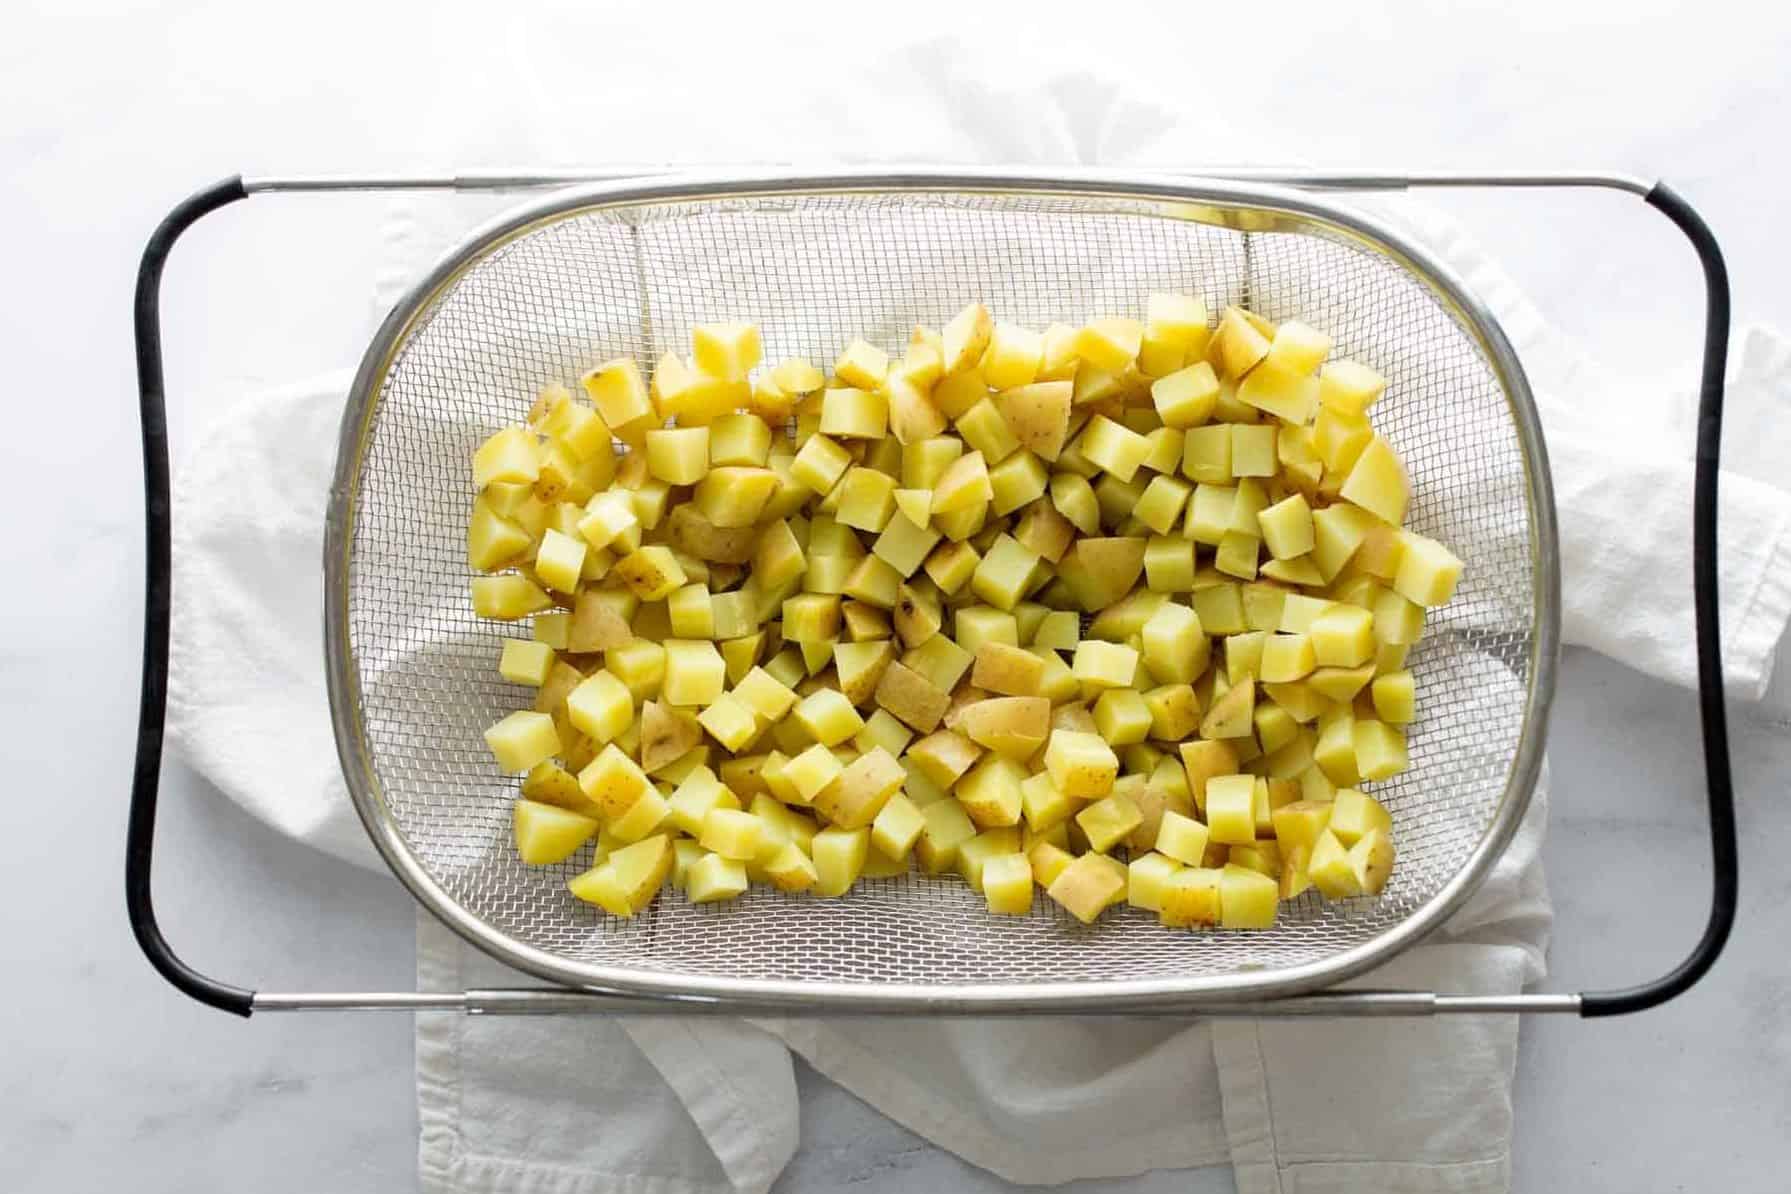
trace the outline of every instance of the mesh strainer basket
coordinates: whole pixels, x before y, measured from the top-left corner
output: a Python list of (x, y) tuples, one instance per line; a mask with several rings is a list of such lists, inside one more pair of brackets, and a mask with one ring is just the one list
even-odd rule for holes
[[(150, 568), (143, 711), (127, 882), (137, 935), (160, 970), (190, 995), (236, 1012), (339, 1007), (538, 1011), (1337, 1014), (1537, 1010), (1607, 1013), (1650, 1005), (1690, 985), (1714, 959), (1732, 916), (1735, 869), (1714, 604), (1714, 478), (1728, 299), (1719, 255), (1702, 222), (1668, 189), (1613, 177), (1166, 177), (960, 173), (708, 178), (638, 176), (560, 188), (475, 233), (398, 302), (367, 350), (344, 415), (325, 549), (325, 647), (337, 740), (348, 787), (373, 843), (417, 899), (475, 946), (556, 986), (456, 993), (252, 994), (194, 973), (169, 950), (155, 923), (148, 886), (167, 644), (167, 485), (156, 301), (161, 263), (176, 236), (203, 213), (254, 192), (404, 187), (519, 188), (571, 183), (567, 177), (234, 180), (193, 197), (159, 228), (145, 257), (137, 307), (150, 523)], [(965, 885), (913, 875), (861, 885), (845, 900), (815, 900), (756, 889), (722, 906), (661, 899), (633, 920), (612, 919), (568, 894), (564, 881), (589, 865), (589, 847), (559, 867), (523, 867), (508, 838), (514, 783), (495, 775), (481, 731), (518, 704), (492, 667), (506, 629), (470, 613), (464, 531), (468, 458), (486, 435), (523, 417), (540, 386), (621, 354), (649, 363), (700, 324), (747, 316), (761, 322), (767, 358), (829, 359), (856, 334), (895, 348), (915, 321), (939, 324), (973, 296), (1034, 327), (1129, 309), (1154, 290), (1189, 292), (1314, 324), (1390, 380), (1376, 419), (1412, 473), (1411, 527), (1449, 543), (1469, 564), (1454, 601), (1434, 613), (1410, 662), (1427, 700), (1410, 736), (1411, 769), (1376, 791), (1393, 815), (1400, 862), (1381, 896), (1328, 904), (1310, 894), (1286, 905), (1271, 931), (1170, 934), (1136, 911), (1084, 928), (1041, 899), (1029, 918), (993, 918)], [(1627, 992), (1497, 997), (1385, 991), (1324, 992), (1420, 940), (1476, 889), (1517, 826), (1538, 776), (1558, 645), (1559, 601), (1553, 502), (1537, 415), (1520, 364), (1489, 311), (1431, 254), (1385, 226), (1320, 196), (1327, 189), (1546, 184), (1614, 187), (1640, 195), (1681, 225), (1704, 257), (1710, 289), (1698, 479), (1696, 583), (1717, 892), (1707, 937), (1678, 972)]]

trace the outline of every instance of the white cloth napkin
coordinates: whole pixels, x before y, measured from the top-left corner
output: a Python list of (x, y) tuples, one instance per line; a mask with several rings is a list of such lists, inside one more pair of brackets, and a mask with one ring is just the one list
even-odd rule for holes
[[(785, 1045), (897, 1121), (1012, 1181), (1048, 1181), (1232, 1162), (1242, 1191), (1503, 1190), (1507, 1183), (1516, 1023), (1511, 1017), (1336, 1024), (1279, 1022), (958, 1024), (419, 1018), (417, 1031), (421, 1174), (427, 1190), (649, 1191), (666, 1194), (768, 1189), (794, 1148), (799, 1111)], [(253, 812), (297, 838), (369, 865), (373, 859), (345, 799), (324, 699), (315, 600), (324, 497), (346, 373), (267, 395), (211, 432), (183, 462), (176, 504), (176, 595), (169, 737), (197, 767)], [(853, 95), (884, 100), (839, 107), (825, 86), (749, 89), (735, 98), (767, 119), (730, 123), (710, 141), (667, 135), (668, 121), (696, 128), (713, 101), (699, 85), (673, 92), (618, 53), (603, 74), (604, 104), (629, 120), (603, 125), (603, 156), (652, 160), (669, 144), (710, 159), (778, 154), (740, 129), (843, 158), (867, 143), (887, 157), (1104, 162), (1238, 160), (1260, 147), (1196, 129), (1146, 93), (1029, 56), (1003, 73), (942, 42), (903, 51), (907, 89), (877, 90), (894, 77), (853, 62)], [(1553, 333), (1520, 292), (1447, 223), (1407, 203), (1393, 206), (1494, 305), (1530, 371), (1544, 409), (1561, 513), (1567, 636), (1677, 683), (1690, 683), (1689, 472), (1684, 451), (1664, 448), (1669, 396), (1620, 391)], [(1537, 858), (1548, 800), (1543, 792), (1493, 878), (1436, 943), (1413, 950), (1364, 982), (1459, 991), (1509, 992), (1540, 976), (1550, 914)], [(1724, 479), (1724, 639), (1731, 682), (1746, 696), (1762, 692), (1791, 601), (1786, 495), (1739, 473)], [(502, 200), (395, 200), (376, 311), (438, 251)], [(1749, 476), (1783, 444), (1791, 349), (1757, 332), (1743, 342), (1730, 401), (1739, 421), (1758, 409)], [(516, 122), (546, 160), (592, 157), (572, 81), (530, 61), (534, 118)], [(518, 981), (423, 917), (418, 928), (419, 982), (434, 990)], [(1644, 425), (1663, 431), (1654, 439), (1612, 430)]]

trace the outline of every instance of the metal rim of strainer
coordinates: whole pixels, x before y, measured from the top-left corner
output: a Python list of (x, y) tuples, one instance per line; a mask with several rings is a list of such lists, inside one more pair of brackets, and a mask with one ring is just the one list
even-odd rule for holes
[[(801, 175), (676, 176), (570, 188), (518, 206), (473, 232), (400, 297), (374, 336), (357, 371), (343, 417), (325, 530), (325, 659), (333, 725), (346, 785), (369, 837), (392, 871), (425, 908), (473, 946), (514, 968), (565, 986), (645, 999), (749, 1003), (755, 1007), (880, 1013), (974, 1011), (1002, 1014), (1136, 1011), (1303, 994), (1344, 981), (1387, 961), (1437, 928), (1483, 881), (1514, 834), (1538, 781), (1559, 653), (1560, 589), (1553, 494), (1539, 418), (1523, 368), (1492, 312), (1435, 255), (1378, 221), (1305, 192), (1267, 184), (1170, 176), (972, 171), (901, 173), (882, 170)], [(372, 749), (363, 732), (358, 676), (349, 638), (350, 575), (355, 506), (367, 446), (385, 377), (418, 320), (465, 272), (498, 248), (541, 227), (586, 211), (684, 202), (893, 192), (946, 193), (1101, 200), (1151, 205), (1160, 216), (1236, 228), (1242, 212), (1253, 230), (1310, 231), (1314, 225), (1391, 260), (1418, 279), (1476, 341), (1505, 395), (1523, 459), (1532, 562), (1531, 664), (1518, 743), (1496, 811), (1465, 863), (1429, 900), (1401, 922), (1368, 940), (1321, 959), (1268, 970), (1191, 977), (990, 984), (934, 984), (754, 979), (690, 975), (574, 961), (515, 940), (472, 914), (441, 887), (408, 845), (380, 790)]]

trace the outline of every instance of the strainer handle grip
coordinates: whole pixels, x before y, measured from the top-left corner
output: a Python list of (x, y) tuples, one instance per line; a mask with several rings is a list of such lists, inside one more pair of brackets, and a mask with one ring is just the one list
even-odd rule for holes
[(152, 233), (140, 262), (134, 298), (133, 313), (143, 455), (146, 523), (144, 632), (138, 730), (126, 842), (125, 881), (127, 908), (133, 935), (154, 968), (176, 988), (199, 1002), (246, 1017), (253, 1011), (254, 992), (203, 975), (176, 954), (161, 932), (153, 901), (151, 869), (165, 723), (172, 588), (170, 476), (159, 307), (161, 275), (169, 253), (180, 236), (204, 215), (248, 196), (240, 177), (232, 177), (193, 194), (173, 209)]
[(1704, 933), (1689, 955), (1667, 974), (1630, 988), (1581, 994), (1581, 1014), (1588, 1017), (1624, 1014), (1657, 1006), (1689, 990), (1708, 972), (1724, 948), (1735, 920), (1738, 892), (1738, 853), (1719, 625), (1718, 560), (1718, 498), (1720, 442), (1731, 311), (1727, 268), (1714, 234), (1694, 208), (1665, 183), (1656, 183), (1643, 197), (1686, 234), (1700, 258), (1707, 291), (1694, 468), (1693, 579), (1700, 708), (1713, 865), (1713, 895)]

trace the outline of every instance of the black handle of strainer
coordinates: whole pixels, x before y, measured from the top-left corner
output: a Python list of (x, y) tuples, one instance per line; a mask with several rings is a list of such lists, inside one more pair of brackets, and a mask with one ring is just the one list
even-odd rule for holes
[(1691, 953), (1674, 969), (1655, 980), (1625, 989), (1581, 994), (1581, 1014), (1588, 1017), (1623, 1014), (1652, 1008), (1688, 990), (1706, 974), (1720, 955), (1735, 922), (1738, 894), (1738, 852), (1720, 638), (1718, 592), (1718, 491), (1721, 430), (1731, 312), (1729, 283), (1724, 259), (1713, 233), (1695, 209), (1665, 183), (1656, 183), (1644, 196), (1688, 237), (1700, 258), (1706, 285), (1706, 308), (1695, 457), (1693, 528), (1693, 579), (1700, 706), (1714, 875), (1713, 896), (1704, 933)]
[(183, 232), (206, 214), (248, 196), (241, 177), (232, 177), (196, 193), (174, 208), (153, 232), (139, 264), (133, 312), (143, 454), (146, 522), (146, 569), (144, 631), (138, 731), (126, 845), (125, 882), (128, 913), (135, 938), (155, 969), (175, 987), (199, 1002), (246, 1017), (252, 1013), (254, 992), (218, 981), (197, 971), (175, 953), (160, 930), (153, 902), (151, 868), (165, 722), (172, 587), (170, 475), (159, 308), (160, 282), (168, 254)]

